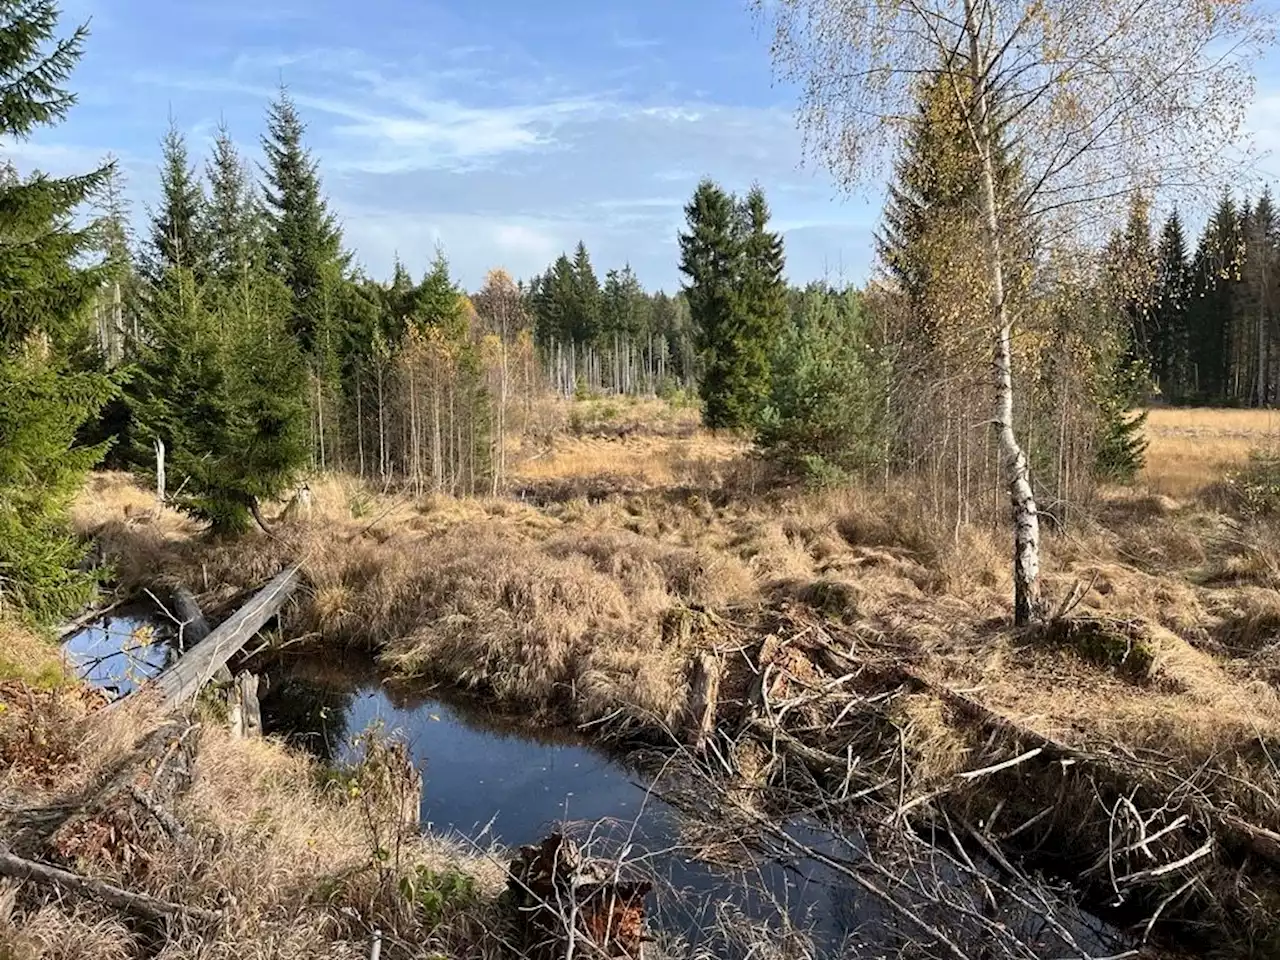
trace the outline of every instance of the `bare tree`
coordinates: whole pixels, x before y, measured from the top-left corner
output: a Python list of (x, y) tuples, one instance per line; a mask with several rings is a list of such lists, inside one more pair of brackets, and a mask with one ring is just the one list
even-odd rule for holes
[[(1253, 86), (1250, 64), (1270, 35), (1268, 21), (1245, 0), (752, 0), (754, 8), (775, 19), (774, 59), (783, 75), (801, 85), (800, 120), (817, 155), (848, 185), (873, 177), (910, 116), (919, 80), (941, 77), (950, 87), (980, 169), (980, 218), (990, 303), (994, 400), (992, 420), (1015, 526), (1015, 622), (1025, 625), (1038, 615), (1039, 521), (1027, 456), (1015, 433), (1012, 346), (1016, 319), (1006, 296), (1011, 230), (1033, 228), (1042, 241), (1078, 237), (1097, 228), (1132, 190), (1205, 183), (1226, 145), (1238, 140)], [(1002, 197), (997, 188), (992, 149), (1001, 138), (1013, 148), (1026, 172), (1025, 185), (1014, 198)]]

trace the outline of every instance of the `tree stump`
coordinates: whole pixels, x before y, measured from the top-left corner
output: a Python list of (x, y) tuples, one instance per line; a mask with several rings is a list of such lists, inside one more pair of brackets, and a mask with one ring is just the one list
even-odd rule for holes
[(652, 888), (650, 880), (626, 881), (618, 879), (617, 863), (584, 857), (575, 843), (559, 834), (553, 834), (537, 845), (522, 847), (509, 869), (508, 889), (517, 914), (516, 921), (525, 954), (531, 960), (561, 960), (572, 955), (603, 957), (612, 960), (642, 960), (644, 943), (651, 939), (645, 935), (645, 898)]
[(259, 680), (257, 674), (243, 672), (235, 677), (234, 683), (229, 693), (229, 720), (233, 736), (240, 738), (247, 738), (261, 736), (262, 732), (261, 712), (258, 694)]
[(686, 742), (698, 753), (704, 753), (708, 740), (715, 732), (721, 673), (720, 659), (714, 654), (708, 652), (698, 655), (693, 662), (688, 715), (689, 725), (686, 732)]

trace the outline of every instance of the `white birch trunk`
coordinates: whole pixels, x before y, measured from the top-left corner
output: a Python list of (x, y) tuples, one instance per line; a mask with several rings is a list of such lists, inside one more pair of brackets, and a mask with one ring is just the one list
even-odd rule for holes
[(982, 168), (984, 235), (990, 274), (992, 308), (997, 327), (994, 346), (994, 379), (995, 397), (993, 420), (999, 446), (1002, 477), (1009, 493), (1015, 530), (1014, 553), (1015, 625), (1026, 625), (1038, 616), (1040, 545), (1038, 510), (1031, 484), (1028, 459), (1017, 439), (1014, 428), (1014, 392), (1012, 376), (1012, 320), (1006, 300), (999, 220), (998, 216), (985, 60), (982, 56), (978, 33), (979, 27), (971, 0), (965, 0), (965, 26), (970, 48), (969, 69), (977, 106), (976, 137)]

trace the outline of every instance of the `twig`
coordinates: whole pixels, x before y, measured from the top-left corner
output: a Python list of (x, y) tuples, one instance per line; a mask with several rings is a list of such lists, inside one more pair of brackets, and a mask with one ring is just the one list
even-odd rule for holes
[(969, 781), (1004, 770), (1036, 757), (1043, 753), (1043, 748), (1037, 747), (1016, 757), (1000, 763), (980, 769), (957, 774), (959, 779)]
[(92, 622), (105, 616), (125, 603), (122, 598), (104, 607), (91, 610), (81, 616), (70, 621), (57, 628), (56, 635), (60, 641), (79, 631)]
[(1198, 882), (1199, 878), (1193, 876), (1167, 897), (1163, 899), (1145, 926), (1141, 940), (1145, 944), (1148, 940), (1154, 926), (1167, 907), (1175, 901), (1190, 888)]
[(1214, 847), (1214, 840), (1211, 836), (1200, 848), (1178, 860), (1163, 866), (1133, 873), (1118, 879), (1116, 883), (1135, 882), (1142, 880), (1154, 879), (1175, 871), (1191, 864), (1208, 855)]

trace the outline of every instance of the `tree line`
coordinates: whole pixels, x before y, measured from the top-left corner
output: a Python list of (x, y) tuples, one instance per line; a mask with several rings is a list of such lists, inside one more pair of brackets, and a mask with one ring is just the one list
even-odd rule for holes
[(1112, 238), (1107, 255), (1128, 270), (1127, 309), (1131, 321), (1136, 352), (1152, 373), (1152, 393), (1165, 403), (1219, 406), (1273, 406), (1280, 392), (1280, 301), (1276, 287), (1280, 262), (1280, 223), (1269, 187), (1264, 187), (1256, 200), (1237, 200), (1224, 189), (1193, 251), (1189, 251), (1181, 216), (1175, 208), (1153, 236), (1149, 199), (1140, 195), (1131, 205), (1126, 229)]
[[(1176, 213), (1153, 238), (1148, 194), (1134, 189), (1127, 222), (1100, 251), (1063, 226), (1062, 216), (1094, 180), (1062, 181), (1046, 139), (1026, 138), (1028, 116), (1065, 145), (1076, 141), (1026, 77), (1070, 89), (1080, 76), (1051, 58), (1042, 77), (1011, 64), (972, 62), (990, 44), (906, 51), (909, 102), (892, 110), (897, 161), (877, 246), (880, 275), (863, 289), (786, 283), (784, 245), (759, 186), (738, 197), (706, 179), (690, 199), (679, 238), (682, 291), (646, 293), (628, 265), (599, 278), (583, 243), (525, 283), (495, 269), (471, 296), (460, 289), (441, 250), (418, 280), (398, 261), (389, 280), (370, 278), (345, 247), (297, 108), (284, 88), (268, 108), (260, 164), (251, 167), (224, 126), (199, 168), (174, 123), (163, 140), (160, 199), (137, 238), (116, 165), (67, 179), (0, 171), (0, 338), (0, 602), (47, 618), (77, 606), (91, 583), (74, 569), (82, 548), (66, 534), (65, 512), (87, 469), (100, 462), (148, 473), (165, 457), (168, 500), (225, 536), (263, 521), (257, 504), (285, 494), (304, 469), (348, 471), (382, 487), (465, 495), (498, 492), (506, 473), (506, 438), (526, 428), (540, 391), (653, 393), (697, 383), (707, 426), (745, 431), (783, 465), (823, 484), (865, 477), (912, 486), (950, 524), (997, 518), (1012, 496), (1017, 534), (1018, 620), (1033, 615), (1040, 515), (1063, 524), (1101, 481), (1132, 479), (1142, 462), (1140, 405), (1154, 394), (1175, 402), (1274, 403), (1280, 354), (1275, 348), (1277, 227), (1269, 193), (1239, 207), (1225, 195), (1190, 255)], [(4, 75), (26, 78), (0, 102), (0, 135), (19, 138), (62, 119), (75, 97), (65, 88), (86, 32), (59, 38), (54, 0), (33, 0), (2, 13)], [(847, 41), (866, 25), (840, 18), (841, 31), (782, 38), (834, 56), (800, 59), (803, 69), (879, 52)], [(875, 113), (842, 114), (844, 102), (815, 75), (811, 123), (857, 126)], [(831, 160), (837, 170), (857, 142), (842, 134)], [(824, 0), (808, 0), (783, 17), (824, 10)], [(1104, 172), (1114, 140), (1091, 147)], [(97, 215), (82, 227), (75, 214), (92, 200)], [(1119, 104), (1140, 114), (1156, 100)]]

